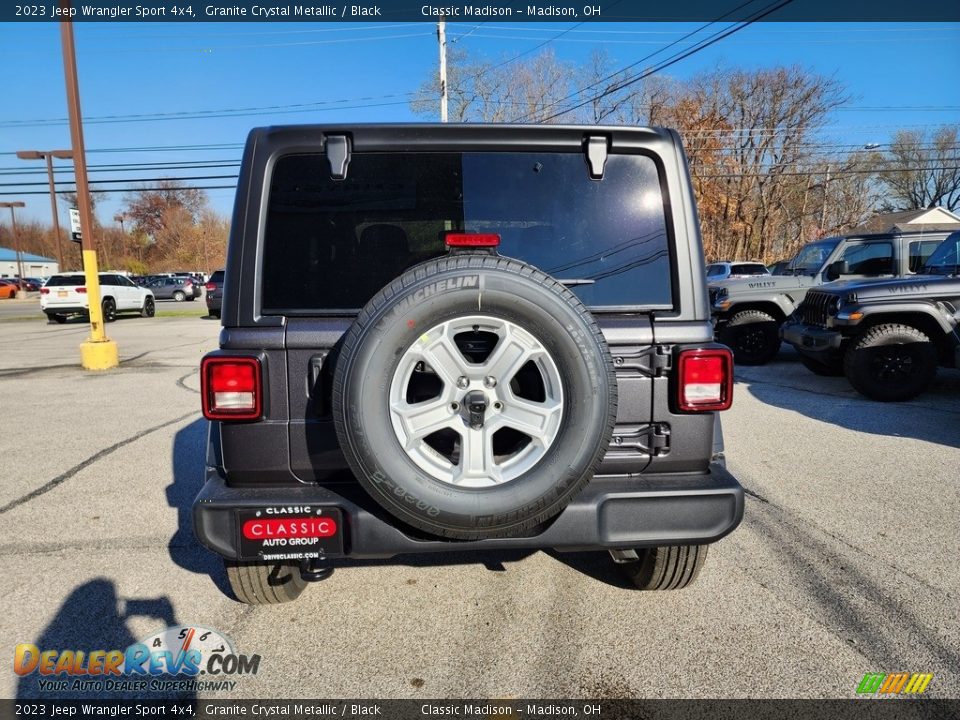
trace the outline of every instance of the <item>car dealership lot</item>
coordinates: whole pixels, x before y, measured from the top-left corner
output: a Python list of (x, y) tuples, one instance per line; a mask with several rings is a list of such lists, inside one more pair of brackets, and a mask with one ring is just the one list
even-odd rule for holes
[[(226, 597), (219, 561), (196, 544), (190, 526), (189, 506), (199, 487), (206, 426), (199, 413), (197, 367), (202, 354), (216, 347), (219, 323), (204, 318), (122, 318), (106, 328), (121, 350), (121, 369), (100, 375), (80, 371), (78, 346), (88, 333), (86, 324), (49, 325), (36, 321), (0, 322), (0, 456), (4, 458), (0, 502), (4, 608), (0, 629), (9, 664), (16, 643), (33, 642), (43, 649), (120, 649), (171, 624), (195, 624), (218, 629), (232, 638), (238, 652), (263, 656), (258, 675), (239, 679), (235, 691), (212, 696), (283, 697), (850, 697), (865, 672), (933, 672), (927, 695), (954, 698), (960, 691), (960, 629), (956, 622), (960, 573), (955, 557), (960, 528), (960, 371), (942, 371), (933, 390), (910, 403), (883, 405), (858, 397), (843, 378), (819, 378), (804, 370), (787, 347), (769, 367), (739, 369), (734, 409), (724, 415), (728, 461), (749, 492), (743, 526), (713, 548), (700, 582), (683, 592), (642, 594), (628, 589), (606, 556), (510, 553), (343, 563), (331, 579), (310, 587), (298, 602), (274, 608), (247, 608)], [(19, 680), (8, 666), (0, 678), (3, 697), (36, 697), (35, 675)]]

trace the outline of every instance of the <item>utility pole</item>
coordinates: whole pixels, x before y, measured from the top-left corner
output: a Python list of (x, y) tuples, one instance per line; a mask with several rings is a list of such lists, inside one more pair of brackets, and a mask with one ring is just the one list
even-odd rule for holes
[(447, 77), (445, 17), (442, 13), (438, 22), (437, 34), (438, 33), (439, 52), (440, 98), (440, 110), (441, 122), (445, 123), (448, 122), (448, 106)]
[(826, 174), (823, 187), (823, 200), (820, 223), (821, 232), (825, 230), (828, 200), (828, 187), (830, 180), (831, 167), (828, 163), (826, 167)]
[(22, 267), (21, 246), (15, 218), (14, 208), (21, 208), (25, 207), (25, 203), (21, 201), (13, 201), (11, 202), (0, 202), (0, 208), (6, 207), (10, 209), (12, 234), (14, 239), (16, 257), (17, 259), (18, 285), (18, 290), (17, 297), (20, 298), (24, 297), (23, 271)]
[[(104, 370), (119, 366), (118, 348), (115, 342), (107, 338), (104, 328), (97, 261), (96, 242), (93, 232), (93, 216), (89, 192), (82, 123), (78, 78), (72, 22), (61, 21), (60, 26), (68, 110), (70, 122), (72, 152), (82, 239), (82, 252), (91, 331), (89, 339), (80, 345), (82, 367), (89, 370)], [(70, 0), (60, 0), (60, 5), (65, 17), (69, 17)]]
[(53, 225), (55, 236), (59, 271), (62, 272), (66, 269), (64, 265), (55, 188), (52, 160), (53, 158), (66, 159), (72, 158), (72, 152), (68, 150), (55, 150), (47, 151), (25, 150), (16, 152), (18, 158), (28, 160), (46, 159), (47, 172), (50, 194)]

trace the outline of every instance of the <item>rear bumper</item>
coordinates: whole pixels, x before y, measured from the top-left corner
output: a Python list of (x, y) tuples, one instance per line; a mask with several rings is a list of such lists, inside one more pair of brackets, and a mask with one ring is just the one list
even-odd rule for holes
[(49, 305), (41, 308), (44, 313), (49, 316), (58, 315), (81, 314), (85, 314), (89, 312), (88, 306), (84, 305), (73, 304), (71, 305)]
[(797, 350), (808, 354), (819, 353), (834, 353), (840, 350), (843, 340), (843, 335), (836, 330), (817, 327), (795, 322), (788, 322), (781, 327), (781, 338), (786, 342), (794, 346)]
[(205, 547), (227, 559), (237, 559), (238, 538), (235, 509), (297, 505), (338, 507), (343, 511), (345, 527), (345, 556), (356, 558), (386, 558), (401, 554), (501, 549), (555, 549), (561, 551), (575, 551), (714, 543), (735, 529), (742, 519), (744, 503), (743, 488), (727, 470), (714, 462), (707, 473), (644, 476), (638, 479), (597, 476), (561, 514), (534, 535), (473, 541), (426, 539), (407, 533), (382, 513), (368, 510), (344, 495), (354, 495), (355, 486), (323, 487), (312, 485), (264, 488), (231, 488), (216, 470), (208, 470), (207, 481), (193, 504), (193, 523), (196, 536)]

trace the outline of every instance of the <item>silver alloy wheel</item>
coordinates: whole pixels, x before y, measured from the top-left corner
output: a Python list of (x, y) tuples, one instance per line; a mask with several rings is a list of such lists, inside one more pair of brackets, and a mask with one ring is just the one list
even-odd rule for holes
[[(546, 348), (533, 334), (511, 322), (494, 317), (478, 315), (458, 318), (436, 325), (419, 336), (402, 356), (390, 386), (390, 416), (398, 442), (413, 462), (432, 477), (458, 487), (486, 487), (504, 484), (526, 473), (543, 458), (557, 437), (563, 414), (563, 391), (558, 368)], [(487, 343), (493, 347), (479, 362), (465, 355), (462, 346), (474, 349)], [(431, 388), (426, 399), (411, 399), (412, 386), (419, 380)], [(483, 406), (479, 424), (468, 409)]]

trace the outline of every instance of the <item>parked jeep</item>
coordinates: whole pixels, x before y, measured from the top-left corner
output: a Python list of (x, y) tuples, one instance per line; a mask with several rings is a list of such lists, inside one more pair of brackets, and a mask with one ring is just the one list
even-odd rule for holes
[(737, 363), (745, 365), (762, 365), (772, 360), (780, 350), (780, 326), (789, 317), (811, 289), (840, 278), (874, 279), (911, 276), (921, 268), (924, 260), (950, 231), (924, 231), (919, 229), (892, 233), (831, 237), (805, 245), (793, 259), (785, 275), (736, 279), (710, 283), (709, 290), (717, 340), (731, 348)]
[(713, 341), (697, 217), (680, 139), (672, 130), (570, 126), (370, 125), (279, 127), (252, 130), (244, 150), (225, 272), (220, 348), (201, 364), (202, 410), (210, 421), (205, 484), (193, 506), (195, 534), (206, 547), (223, 557), (233, 593), (243, 602), (261, 604), (294, 600), (309, 582), (329, 575), (331, 559), (512, 548), (608, 551), (641, 590), (675, 589), (691, 584), (705, 562), (707, 546), (735, 529), (743, 513), (743, 489), (725, 467), (718, 413), (732, 401), (732, 355)]
[(823, 375), (846, 375), (852, 386), (867, 397), (882, 401), (899, 401), (909, 399), (923, 392), (935, 377), (938, 366), (960, 367), (960, 232), (955, 232), (939, 245), (916, 276), (910, 278), (869, 282), (836, 282), (810, 292), (783, 328), (783, 338), (796, 348), (805, 366), (815, 373)]

